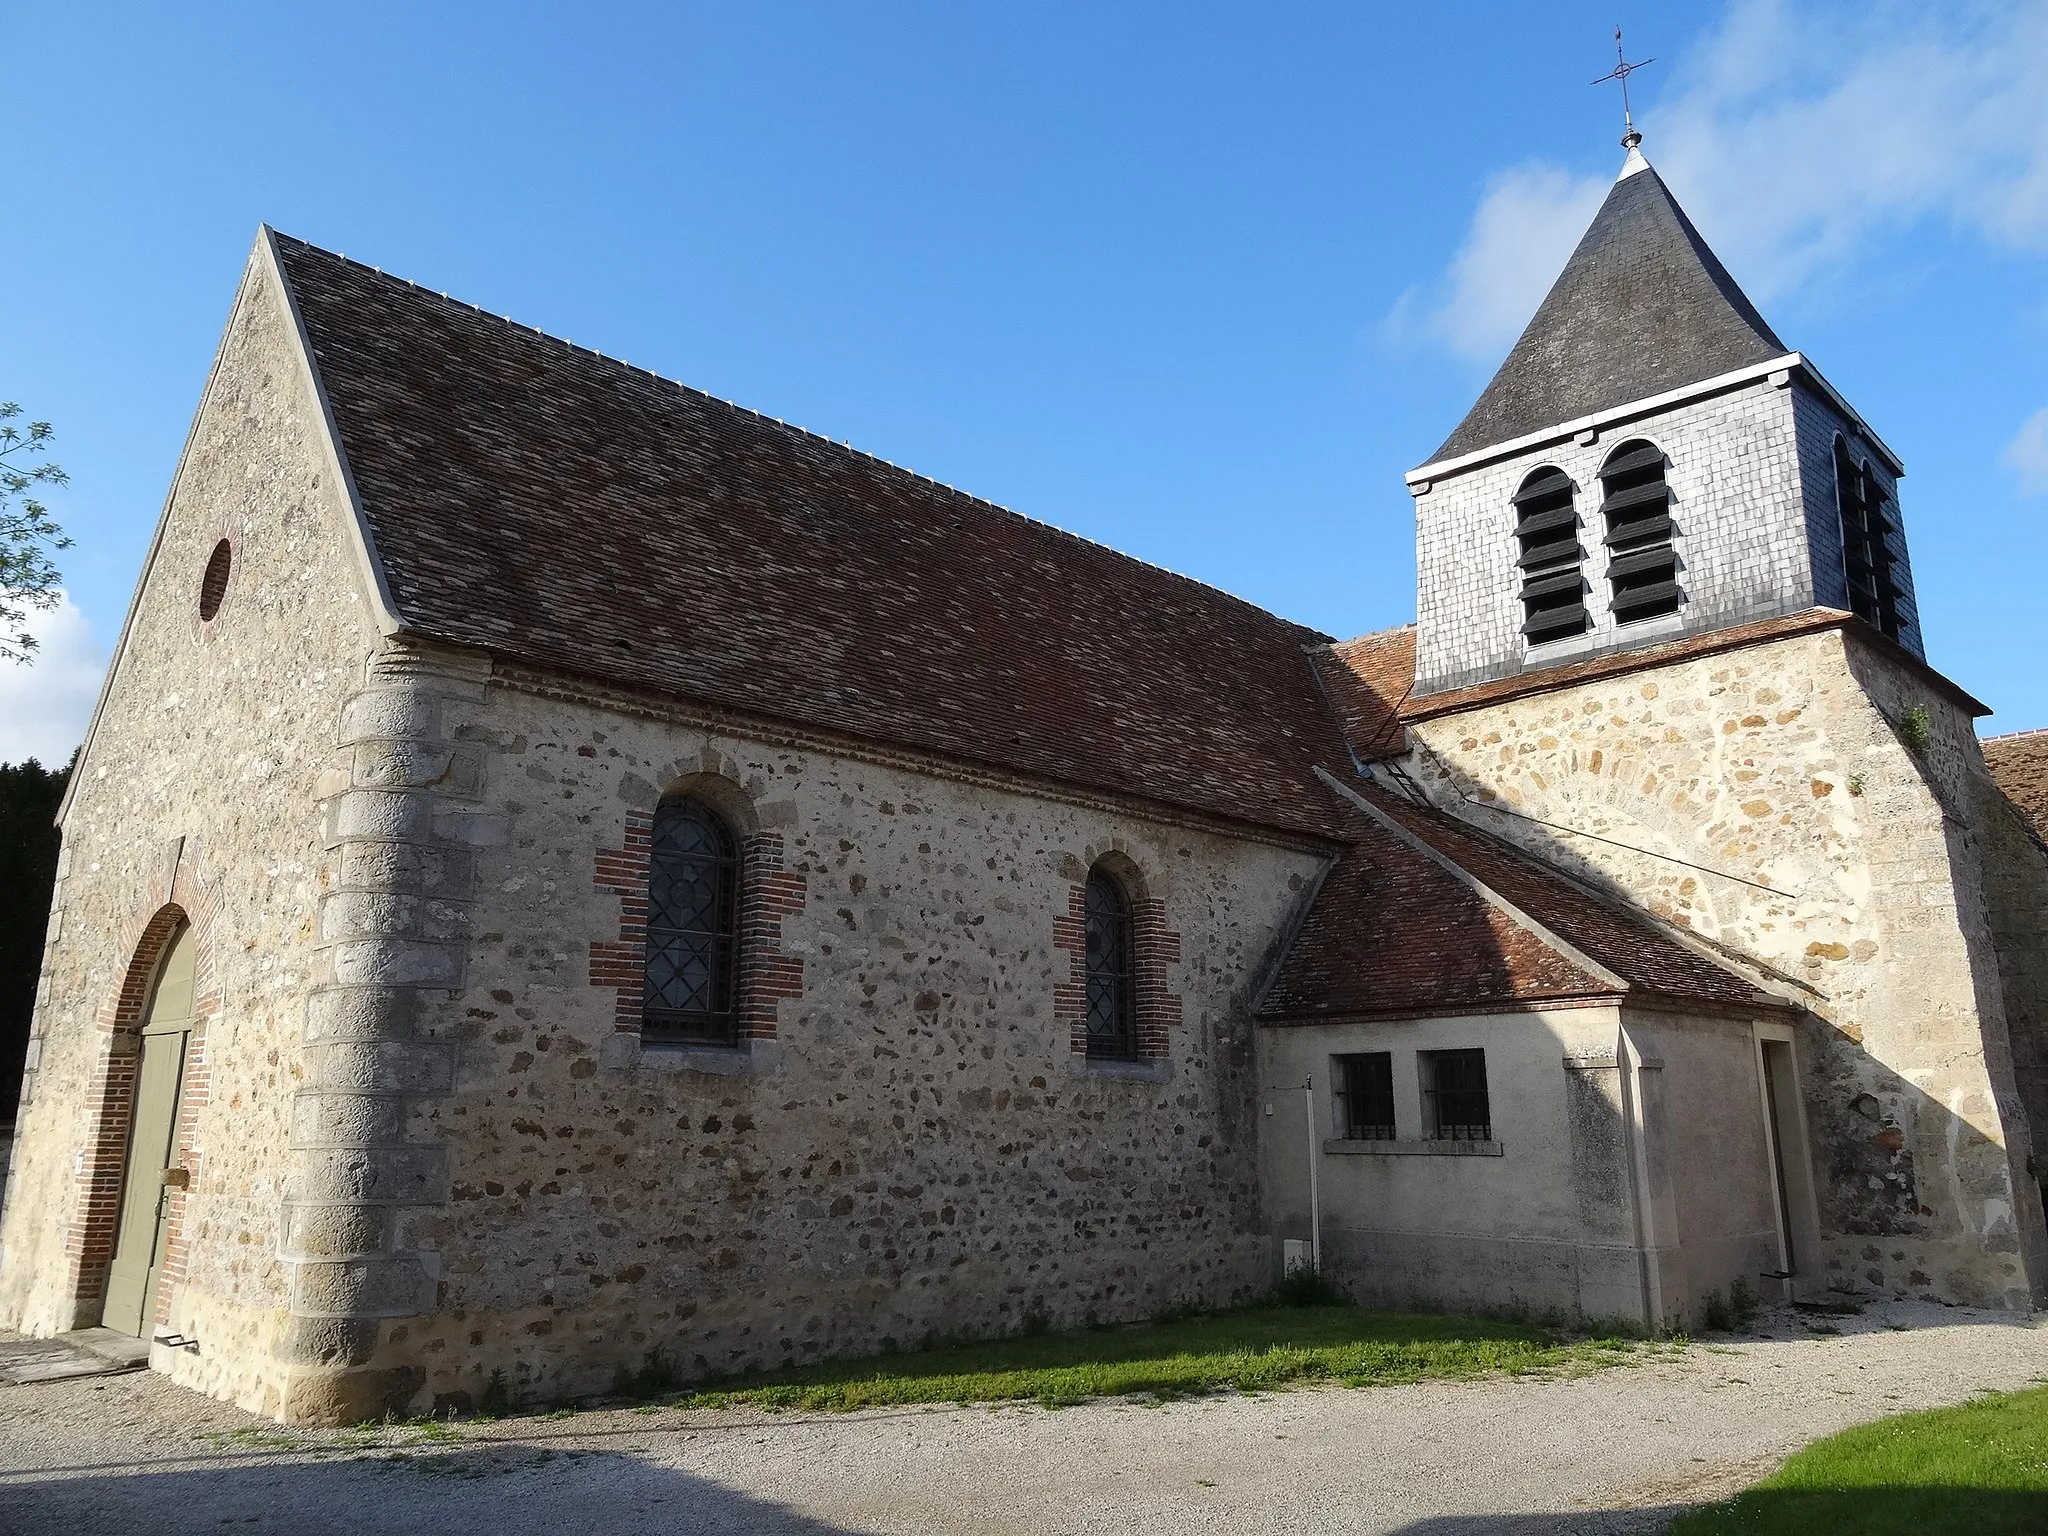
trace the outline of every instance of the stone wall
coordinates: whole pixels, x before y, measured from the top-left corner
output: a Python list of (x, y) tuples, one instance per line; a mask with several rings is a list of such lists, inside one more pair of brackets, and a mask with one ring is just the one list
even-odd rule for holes
[[(1831, 1284), (2023, 1308), (2042, 1285), (2043, 1229), (2007, 1024), (1980, 840), (1969, 809), (1985, 778), (1970, 719), (1953, 693), (1850, 626), (1518, 698), (1417, 724), (1409, 769), (1443, 804), (1732, 954), (1769, 967), (1811, 1012), (1799, 1046)], [(1895, 726), (1915, 706), (1928, 710), (1930, 740), (1910, 750)]]
[(2017, 1088), (2036, 1150), (2029, 1169), (2035, 1185), (2048, 1184), (2048, 1159), (2039, 1148), (2044, 1129), (2048, 1129), (2048, 854), (2029, 825), (1989, 778), (1973, 780), (1967, 815), (1984, 869), (1987, 918), (1996, 952)]
[[(526, 1400), (601, 1389), (655, 1352), (694, 1375), (1017, 1329), (1034, 1316), (1062, 1326), (1243, 1297), (1264, 1275), (1247, 998), (1321, 855), (943, 775), (797, 740), (751, 737), (668, 713), (658, 702), (586, 695), (571, 681), (510, 673), (476, 699), (446, 698), (439, 724), (477, 786), (473, 894), (460, 988), (416, 991), (413, 1034), (453, 1049), (451, 1091), (413, 1099), (403, 1139), (444, 1155), (450, 1202), (404, 1216), (403, 1240), (433, 1276), (431, 1300), (412, 1318), (387, 1317), (364, 1369), (425, 1372), (415, 1404), (474, 1402), (497, 1371)], [(775, 889), (773, 943), (755, 953), (779, 980), (737, 1050), (642, 1045), (630, 973), (634, 843), (664, 789), (684, 783), (722, 809)], [(1087, 1064), (1058, 1002), (1072, 962), (1062, 942), (1074, 886), (1111, 853), (1147, 920), (1179, 946), (1154, 945), (1162, 1049), (1153, 1061)]]
[[(315, 921), (320, 894), (335, 872), (323, 856), (315, 786), (332, 761), (341, 701), (359, 686), (378, 633), (291, 320), (260, 248), (253, 258), (175, 482), (94, 733), (75, 778), (0, 1250), (0, 1321), (39, 1335), (99, 1321), (94, 1228), (117, 1196), (125, 1107), (117, 1092), (156, 952), (181, 914), (195, 925), (204, 982), (180, 1146), (192, 1183), (174, 1216), (172, 1277), (158, 1318), (197, 1346), (156, 1352), (158, 1367), (211, 1393), (275, 1413), (282, 1389), (273, 1351), (290, 1303), (290, 1269), (280, 1261), (280, 1216), (295, 1090), (306, 1072), (300, 1037), (306, 993), (327, 974)], [(214, 619), (199, 618), (201, 577), (222, 538), (234, 549), (230, 578)]]

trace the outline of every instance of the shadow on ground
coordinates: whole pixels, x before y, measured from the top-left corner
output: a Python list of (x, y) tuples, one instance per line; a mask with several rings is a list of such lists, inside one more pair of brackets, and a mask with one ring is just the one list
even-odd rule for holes
[(1671, 1536), (1894, 1536), (2039, 1536), (2048, 1530), (2048, 1493), (1933, 1486), (1875, 1486), (1837, 1491), (1759, 1490), (1743, 1495), (1738, 1503), (1688, 1514), (1688, 1506), (1666, 1506), (1626, 1511), (1590, 1511), (1571, 1514), (1456, 1516), (1431, 1517), (1400, 1527), (1396, 1536), (1607, 1536), (1611, 1533), (1671, 1531)]
[(130, 1466), (68, 1467), (0, 1484), (0, 1532), (58, 1536), (99, 1536), (122, 1531), (171, 1536), (187, 1533), (291, 1532), (296, 1536), (412, 1535), (491, 1536), (617, 1536), (621, 1531), (686, 1532), (693, 1536), (846, 1536), (847, 1528), (821, 1522), (698, 1477), (619, 1452), (565, 1452), (512, 1446), (237, 1465), (216, 1456), (194, 1457), (191, 1466), (146, 1472)]

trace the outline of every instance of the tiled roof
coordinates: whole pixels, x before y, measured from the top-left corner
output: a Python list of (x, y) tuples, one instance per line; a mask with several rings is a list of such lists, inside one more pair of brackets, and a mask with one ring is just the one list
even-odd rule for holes
[(1617, 988), (1573, 963), (1425, 855), (1358, 811), (1345, 824), (1351, 843), (1328, 871), (1259, 1011), (1269, 1021), (1372, 1015), (1422, 1015), (1479, 1011), (1504, 1005), (1530, 1005), (1617, 996)]
[(1313, 766), (1342, 761), (1342, 745), (1303, 652), (1326, 638), (1223, 593), (993, 506), (817, 436), (476, 310), (287, 237), (276, 241), (402, 625), (412, 632), (603, 680), (1293, 832), (1328, 833), (1333, 812)]
[(1433, 456), (1433, 461), (1454, 457), (1779, 357), (1787, 350), (1705, 243), (1654, 170), (1638, 161), (1613, 186), (1571, 258), (1497, 373), (1459, 426)]
[(1401, 714), (1409, 702), (1415, 678), (1415, 627), (1410, 625), (1315, 649), (1309, 655), (1354, 756), (1363, 762), (1400, 754), (1407, 749)]
[(2048, 840), (2048, 729), (1989, 738), (1981, 742), (1986, 764), (1997, 786), (2028, 820), (2037, 835)]
[[(1350, 846), (1329, 872), (1260, 1010), (1262, 1018), (1278, 1021), (1347, 1016), (1444, 1013), (1600, 999), (1653, 999), (1714, 1008), (1778, 1008), (1784, 1005), (1734, 972), (1694, 952), (1642, 914), (1600, 898), (1534, 858), (1439, 810), (1420, 808), (1374, 783), (1360, 783), (1355, 790), (1379, 815), (1353, 808), (1347, 823)], [(1526, 927), (1441, 863), (1446, 860), (1548, 931), (1561, 945)]]

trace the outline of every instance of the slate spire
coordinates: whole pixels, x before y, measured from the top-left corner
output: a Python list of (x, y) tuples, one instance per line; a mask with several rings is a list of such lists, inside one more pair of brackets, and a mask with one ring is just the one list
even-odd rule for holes
[(1699, 234), (1634, 142), (1619, 176), (1557, 281), (1487, 388), (1431, 461), (1450, 458), (1781, 356), (1787, 350)]

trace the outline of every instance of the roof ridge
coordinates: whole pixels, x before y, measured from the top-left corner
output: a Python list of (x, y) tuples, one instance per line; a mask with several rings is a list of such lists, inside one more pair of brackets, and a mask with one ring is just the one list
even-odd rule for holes
[(1353, 645), (1366, 641), (1381, 639), (1415, 630), (1417, 626), (1416, 620), (1378, 630), (1367, 632), (1344, 639), (1334, 639), (1326, 643), (1333, 647)]
[(2017, 731), (2005, 732), (1979, 738), (1981, 745), (1999, 741), (2009, 741), (2031, 736), (2048, 735), (2048, 727), (2037, 727)]
[(437, 290), (273, 228), (275, 239), (368, 273), (377, 278), (536, 337), (698, 397), (709, 403), (788, 431), (834, 450), (882, 467), (952, 495), (986, 511), (1008, 517), (1188, 585), (1295, 629), (1319, 636), (1325, 644), (1334, 641), (1314, 627), (1283, 616), (1217, 586), (995, 502), (851, 444), (756, 409), (618, 357), (611, 356), (471, 302), (453, 299), (446, 290)]

